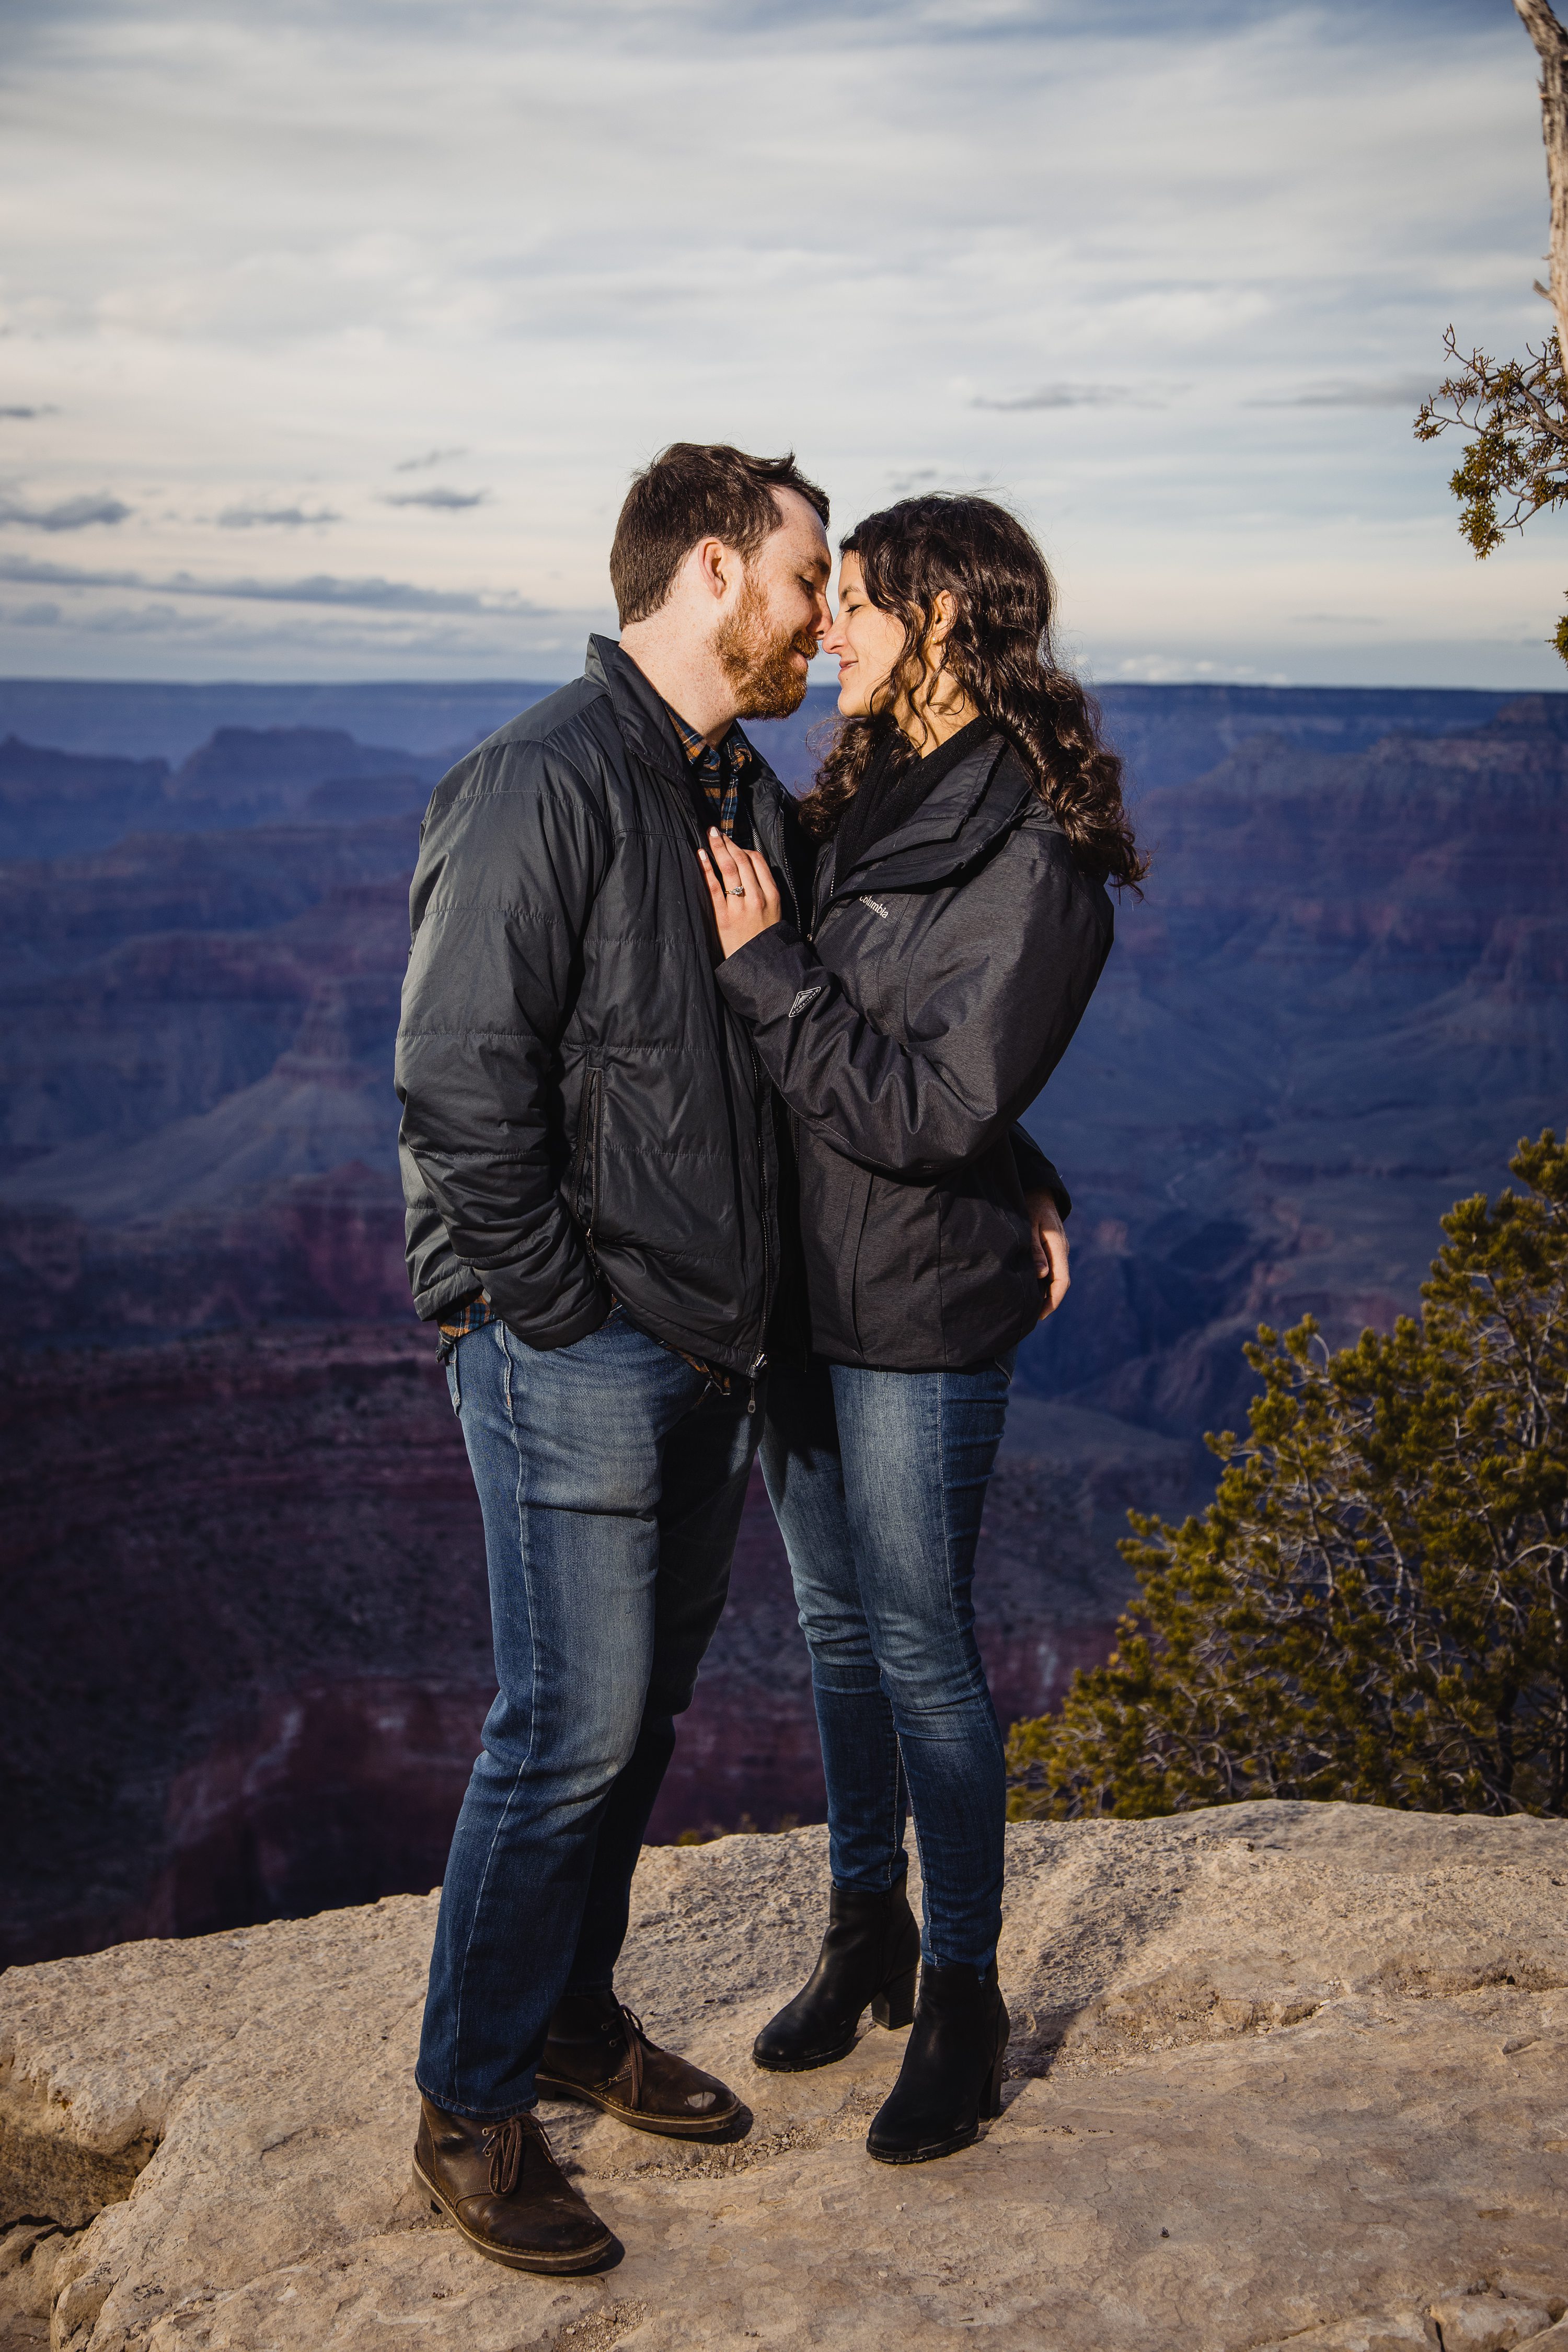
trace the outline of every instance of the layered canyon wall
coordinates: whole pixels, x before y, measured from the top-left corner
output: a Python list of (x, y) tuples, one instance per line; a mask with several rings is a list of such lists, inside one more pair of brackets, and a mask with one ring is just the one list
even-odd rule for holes
[[(211, 1928), (432, 1883), (489, 1690), (482, 1554), (471, 1488), (429, 1339), (411, 1323), (403, 1269), (388, 1063), (406, 941), (405, 887), (432, 751), (412, 745), (361, 753), (315, 709), (310, 728), (185, 743), (7, 755), (37, 824), (86, 828), (74, 853), (0, 862), (0, 1294), (15, 1339), (0, 1408), (6, 1433), (2, 1543), (15, 1641), (0, 1657), (13, 1852), (8, 1958), (83, 1949), (130, 1934)], [(978, 1579), (984, 1643), (1004, 1718), (1038, 1710), (1105, 1644), (1128, 1582), (1114, 1543), (1130, 1503), (1176, 1512), (1205, 1493), (1204, 1428), (1242, 1423), (1248, 1384), (1238, 1345), (1257, 1322), (1316, 1312), (1335, 1339), (1412, 1307), (1450, 1201), (1500, 1184), (1516, 1136), (1563, 1119), (1568, 1055), (1568, 698), (1255, 696), (1226, 689), (1153, 689), (1115, 716), (1146, 777), (1138, 821), (1156, 856), (1145, 903), (1121, 908), (1118, 947), (1082, 1032), (1030, 1120), (1073, 1185), (1074, 1292), (1025, 1351)], [(665, 1838), (821, 1810), (807, 1681), (780, 1547), (759, 1491), (748, 1509), (731, 1600), (655, 1826)], [(114, 833), (133, 790), (224, 821)], [(766, 745), (784, 772), (803, 773), (809, 709)], [(465, 731), (441, 699), (421, 724)]]

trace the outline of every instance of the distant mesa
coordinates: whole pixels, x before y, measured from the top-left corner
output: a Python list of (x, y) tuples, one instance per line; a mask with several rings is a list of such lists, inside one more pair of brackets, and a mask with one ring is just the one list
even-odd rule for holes
[(302, 805), (316, 787), (328, 781), (385, 774), (408, 768), (406, 756), (389, 750), (362, 745), (344, 730), (311, 728), (258, 729), (222, 727), (182, 764), (170, 781), (169, 796), (174, 802), (198, 803), (216, 809), (279, 811)]
[(424, 805), (432, 784), (448, 763), (446, 754), (427, 756), (362, 744), (343, 730), (330, 728), (219, 728), (174, 771), (163, 758), (139, 761), (58, 751), (9, 736), (0, 744), (0, 859), (51, 859), (99, 854), (132, 833), (228, 831), (292, 817), (349, 824)]
[(0, 743), (0, 857), (52, 857), (103, 846), (140, 824), (154, 821), (166, 801), (170, 772), (166, 761), (85, 756), (40, 747), (9, 734)]

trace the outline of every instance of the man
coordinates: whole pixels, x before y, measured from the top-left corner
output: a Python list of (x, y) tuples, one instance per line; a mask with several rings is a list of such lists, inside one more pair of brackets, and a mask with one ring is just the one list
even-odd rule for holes
[[(710, 825), (766, 855), (793, 915), (792, 834), (785, 796), (737, 724), (796, 709), (827, 614), (827, 499), (786, 458), (677, 443), (633, 482), (610, 554), (623, 637), (591, 640), (584, 677), (535, 706), (455, 767), (432, 796), (411, 893), (413, 940), (397, 1054), (410, 1271), (419, 1313), (437, 1323), (485, 1522), (499, 1689), (457, 1827), (439, 1914), (419, 2061), (416, 2176), (479, 2252), (521, 2269), (561, 2273), (595, 2268), (615, 2251), (612, 2234), (558, 2172), (532, 2112), (536, 2093), (586, 2100), (634, 2128), (685, 2138), (723, 2138), (744, 2127), (745, 2109), (727, 2086), (648, 2041), (612, 1989), (642, 1836), (719, 1614), (764, 1405), (768, 1352), (804, 1349), (799, 1289), (783, 1271), (795, 1244), (774, 1103), (746, 1034), (715, 985), (716, 940), (699, 856)], [(1045, 1194), (1034, 1205), (1065, 1280), (1059, 1220)], [(1048, 1183), (1048, 1163), (1020, 1139), (1028, 1179)]]
[(647, 2041), (612, 1990), (636, 1860), (697, 1669), (720, 1613), (760, 1423), (771, 1325), (780, 1294), (779, 1152), (768, 1083), (716, 986), (700, 849), (710, 823), (763, 853), (789, 889), (784, 794), (736, 722), (796, 709), (826, 614), (828, 499), (786, 458), (677, 443), (633, 482), (610, 555), (623, 639), (592, 639), (585, 674), (500, 730), (445, 777), (428, 806), (411, 896), (413, 940), (396, 1055), (410, 1271), (419, 1314), (438, 1323), (484, 1520), (500, 1690), (457, 1825), (439, 1915), (418, 2068), (417, 2178), (479, 2252), (521, 2269), (563, 2273), (595, 2267), (615, 2251), (610, 2232), (557, 2170), (532, 2112), (536, 2093), (585, 2099), (637, 2128), (687, 2138), (726, 2137), (745, 2117), (729, 2088)]

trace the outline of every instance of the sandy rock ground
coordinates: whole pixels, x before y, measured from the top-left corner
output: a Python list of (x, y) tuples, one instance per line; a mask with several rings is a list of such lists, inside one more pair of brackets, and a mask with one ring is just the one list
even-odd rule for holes
[(1369, 2352), (1568, 2343), (1568, 1824), (1404, 1815), (1363, 1808), (1258, 1803), (1158, 1822), (1013, 1829), (1002, 1976), (1015, 2019), (1006, 2111), (972, 2150), (919, 2168), (876, 2167), (863, 2150), (865, 2126), (894, 2076), (904, 2037), (868, 2027), (849, 2060), (809, 2075), (766, 2076), (749, 2064), (751, 2037), (810, 1966), (826, 1902), (824, 1831), (646, 1852), (620, 1989), (654, 2032), (736, 2084), (754, 2115), (745, 2140), (705, 2151), (633, 2134), (583, 2109), (542, 2108), (552, 2139), (626, 2249), (616, 2269), (576, 2283), (521, 2277), (478, 2259), (410, 2185), (411, 2079), (435, 1902), (413, 1897), (186, 1942), (149, 1942), (5, 1974), (0, 1992), (0, 2352), (705, 2352), (735, 2346), (949, 2352), (977, 2339), (1005, 2352)]

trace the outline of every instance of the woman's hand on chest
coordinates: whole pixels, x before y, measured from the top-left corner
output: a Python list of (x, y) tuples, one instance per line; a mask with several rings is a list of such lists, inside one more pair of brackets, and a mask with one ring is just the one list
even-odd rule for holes
[(733, 844), (715, 826), (709, 831), (707, 856), (700, 860), (712, 907), (721, 950), (726, 959), (782, 919), (781, 895), (767, 863), (760, 853)]

